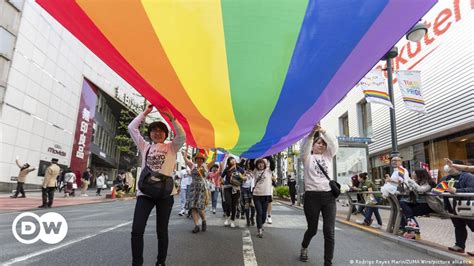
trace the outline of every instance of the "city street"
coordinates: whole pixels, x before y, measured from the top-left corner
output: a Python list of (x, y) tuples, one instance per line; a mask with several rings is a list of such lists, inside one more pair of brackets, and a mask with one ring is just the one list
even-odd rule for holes
[[(321, 265), (323, 258), (323, 244), (321, 229), (310, 245), (310, 259), (306, 264), (298, 261), (300, 243), (305, 230), (306, 224), (302, 210), (276, 203), (273, 212), (273, 224), (266, 227), (263, 239), (255, 238), (256, 228), (244, 226), (244, 220), (240, 220), (240, 227), (232, 229), (223, 227), (223, 217), (219, 210), (216, 215), (208, 214), (208, 232), (191, 234), (192, 220), (176, 215), (180, 205), (175, 202), (169, 227), (170, 241), (167, 261), (168, 265)], [(58, 212), (66, 218), (69, 228), (66, 238), (58, 244), (50, 245), (39, 242), (29, 245), (20, 243), (12, 236), (11, 227), (14, 218), (20, 213), (8, 213), (0, 214), (0, 251), (0, 264), (5, 265), (131, 265), (130, 239), (131, 223), (135, 200), (122, 201), (55, 208), (44, 210), (34, 211), (37, 215), (50, 211)], [(373, 263), (380, 266), (382, 260), (399, 261), (419, 260), (415, 265), (432, 265), (427, 263), (423, 264), (420, 260), (438, 260), (438, 259), (348, 226), (336, 222), (336, 247), (334, 265), (366, 264)], [(145, 235), (145, 265), (151, 265), (155, 263), (156, 249), (155, 221), (153, 216), (149, 221)]]

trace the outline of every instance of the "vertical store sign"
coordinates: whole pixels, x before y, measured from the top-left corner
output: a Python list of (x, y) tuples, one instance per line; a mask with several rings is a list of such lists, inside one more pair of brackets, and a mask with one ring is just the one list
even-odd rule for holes
[(97, 88), (93, 84), (86, 80), (84, 80), (82, 90), (78, 113), (76, 125), (75, 135), (72, 152), (71, 161), (71, 168), (73, 172), (79, 171), (80, 173), (84, 172), (87, 167), (87, 164), (90, 152), (90, 146), (93, 133), (93, 125), (97, 100)]

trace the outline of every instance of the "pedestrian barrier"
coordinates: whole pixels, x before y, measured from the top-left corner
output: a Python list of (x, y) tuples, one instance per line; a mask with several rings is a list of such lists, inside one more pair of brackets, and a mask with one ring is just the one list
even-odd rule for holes
[(364, 194), (368, 195), (373, 194), (381, 194), (377, 191), (363, 191), (361, 192), (347, 192), (344, 194), (348, 197), (349, 209), (346, 219), (349, 222), (352, 215), (353, 206), (359, 206), (370, 207), (379, 209), (383, 209), (390, 210), (389, 220), (388, 222), (386, 231), (389, 233), (398, 234), (398, 227), (394, 226), (397, 224), (399, 225), (401, 220), (401, 216), (399, 214), (401, 209), (398, 200), (394, 195), (390, 195), (387, 199), (390, 205), (369, 204), (357, 202), (357, 200), (353, 200), (352, 196), (359, 194)]
[[(352, 215), (353, 206), (360, 206), (376, 208), (381, 209), (385, 209), (390, 210), (389, 220), (386, 231), (389, 233), (396, 235), (398, 234), (398, 229), (400, 225), (402, 216), (402, 210), (400, 206), (398, 197), (407, 196), (409, 194), (403, 194), (391, 195), (386, 199), (390, 205), (376, 205), (357, 202), (358, 201), (353, 199), (353, 195), (362, 194), (380, 194), (380, 192), (374, 192), (364, 191), (362, 192), (346, 192), (345, 194), (348, 198), (349, 208), (346, 220), (349, 221)], [(449, 193), (435, 193), (427, 192), (429, 193), (418, 194), (418, 196), (425, 197), (430, 197), (453, 198), (455, 199), (460, 198), (463, 200), (470, 200), (474, 206), (474, 193), (457, 193), (453, 194)], [(436, 213), (432, 217), (447, 218), (456, 218), (474, 220), (474, 216), (462, 216), (457, 214), (447, 213)]]

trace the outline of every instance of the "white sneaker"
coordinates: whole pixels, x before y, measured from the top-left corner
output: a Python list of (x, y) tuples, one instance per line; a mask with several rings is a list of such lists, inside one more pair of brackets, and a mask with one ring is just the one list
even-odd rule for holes
[(383, 226), (376, 223), (374, 224), (372, 224), (371, 227), (377, 229), (379, 229)]
[(231, 221), (230, 226), (231, 228), (235, 228), (236, 226), (234, 222), (235, 221)]
[(225, 226), (229, 226), (229, 220), (228, 216), (225, 220), (224, 225)]
[(364, 225), (364, 221), (362, 220), (356, 220), (356, 224), (362, 225), (363, 223)]
[(83, 194), (80, 196), (87, 197), (89, 196), (87, 194)]
[(267, 217), (267, 222), (268, 224), (272, 224), (272, 218), (271, 217)]

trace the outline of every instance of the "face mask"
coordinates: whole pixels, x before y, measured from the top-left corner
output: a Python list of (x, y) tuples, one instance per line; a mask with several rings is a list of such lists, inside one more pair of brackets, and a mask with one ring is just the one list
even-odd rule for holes
[(444, 166), (444, 170), (447, 174), (450, 170), (450, 167), (447, 165)]

